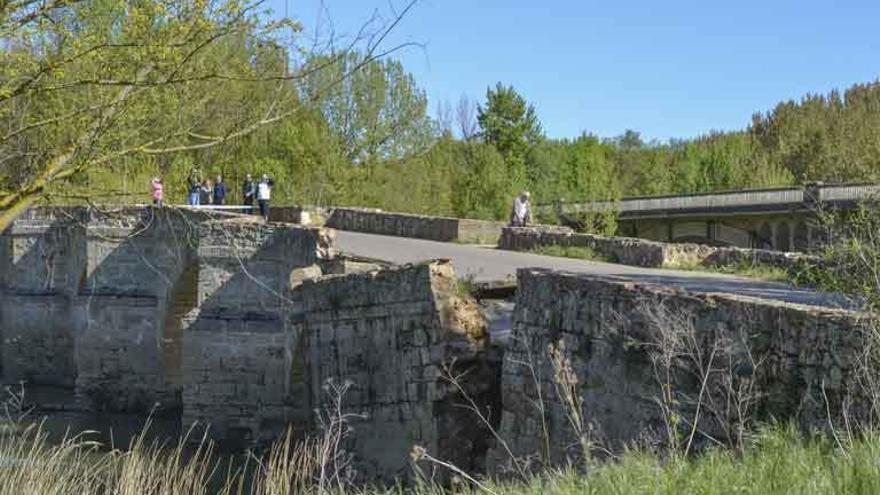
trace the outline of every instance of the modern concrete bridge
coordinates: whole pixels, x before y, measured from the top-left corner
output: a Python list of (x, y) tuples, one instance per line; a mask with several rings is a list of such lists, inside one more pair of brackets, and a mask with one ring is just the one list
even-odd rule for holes
[(538, 211), (545, 214), (557, 213), (563, 221), (576, 222), (579, 215), (612, 211), (617, 211), (620, 235), (670, 242), (692, 242), (793, 251), (802, 251), (822, 242), (822, 235), (816, 224), (816, 209), (849, 209), (863, 201), (874, 199), (880, 194), (880, 184), (819, 184), (802, 187), (776, 188), (681, 195), (624, 198), (617, 202), (595, 202), (546, 204), (538, 207)]

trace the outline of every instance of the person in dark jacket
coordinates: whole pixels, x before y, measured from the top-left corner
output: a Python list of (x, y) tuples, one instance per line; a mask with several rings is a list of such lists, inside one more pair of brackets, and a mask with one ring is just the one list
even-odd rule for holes
[(227, 188), (225, 183), (224, 183), (221, 175), (216, 176), (216, 181), (213, 188), (213, 205), (223, 205), (227, 194)]
[(253, 180), (251, 174), (247, 174), (242, 190), (243, 198), (243, 205), (251, 207), (251, 213), (253, 213), (253, 204), (256, 194), (256, 185)]

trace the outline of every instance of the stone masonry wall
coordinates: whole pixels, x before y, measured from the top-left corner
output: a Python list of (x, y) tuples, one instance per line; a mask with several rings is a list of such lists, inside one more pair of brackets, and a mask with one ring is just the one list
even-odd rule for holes
[(75, 388), (79, 408), (148, 413), (158, 405), (160, 409), (179, 407), (179, 390), (168, 384), (166, 354), (166, 316), (181, 273), (187, 264), (193, 244), (187, 233), (198, 220), (164, 210), (136, 208), (102, 211), (81, 207), (53, 208), (31, 208), (4, 233), (1, 310), (3, 381), (9, 383), (24, 382), (26, 387), (51, 386)]
[(197, 222), (180, 216), (168, 210), (144, 209), (130, 209), (111, 212), (107, 215), (92, 211), (86, 226), (86, 265), (73, 317), (81, 326), (76, 341), (76, 396), (82, 406), (88, 409), (144, 413), (180, 409), (180, 386), (168, 375), (180, 365), (169, 361), (168, 346), (180, 346), (179, 338), (167, 334), (168, 318), (182, 274), (190, 263), (196, 240)]
[[(863, 348), (862, 315), (847, 311), (779, 303), (740, 297), (686, 293), (655, 286), (607, 280), (600, 277), (524, 269), (518, 272), (519, 282), (511, 343), (505, 355), (502, 376), (503, 413), (500, 433), (517, 455), (539, 455), (548, 445), (551, 462), (557, 463), (578, 454), (573, 432), (556, 389), (549, 345), (563, 343), (562, 353), (579, 379), (576, 388), (595, 442), (613, 451), (628, 443), (639, 442), (656, 445), (668, 439), (660, 406), (663, 390), (673, 390), (676, 410), (682, 418), (693, 418), (702, 380), (692, 356), (698, 355), (701, 363), (717, 370), (707, 379), (699, 428), (724, 440), (737, 416), (723, 406), (731, 388), (752, 385), (757, 398), (749, 412), (756, 420), (792, 419), (804, 427), (826, 428), (829, 420), (840, 421), (843, 403), (851, 403), (850, 420), (857, 420), (860, 410), (860, 392), (855, 387), (855, 366)], [(498, 447), (492, 451), (490, 463), (495, 469), (506, 464), (509, 457)], [(656, 360), (659, 349), (671, 349), (674, 355), (668, 368)], [(539, 389), (547, 410), (543, 418), (535, 405)], [(666, 368), (670, 370), (669, 388), (662, 387)], [(689, 423), (682, 424), (680, 434), (689, 432)], [(697, 435), (696, 444), (705, 443), (705, 437)], [(733, 416), (718, 416), (720, 409)], [(534, 374), (522, 363), (531, 363)]]
[(83, 225), (85, 209), (75, 209), (65, 212), (36, 209), (27, 212), (0, 236), (0, 349), (0, 382), (72, 387), (76, 376), (74, 353), (74, 342), (78, 328), (73, 314), (81, 276), (85, 266), (84, 248), (85, 238)]
[(293, 350), (297, 341), (287, 328), (288, 316), (297, 306), (291, 298), (289, 285), (292, 273), (298, 268), (309, 267), (330, 256), (330, 240), (324, 230), (291, 225), (258, 223), (236, 220), (205, 222), (200, 229), (198, 255), (198, 306), (185, 319), (183, 334), (183, 424), (185, 428), (197, 423), (210, 424), (212, 438), (223, 441), (246, 443), (269, 440), (281, 433), (286, 422), (306, 422), (309, 414), (303, 386), (294, 381)]
[(458, 296), (455, 275), (450, 263), (436, 262), (426, 264), (341, 276), (329, 276), (313, 282), (305, 281), (294, 293), (302, 305), (302, 313), (296, 317), (293, 333), (303, 339), (304, 370), (308, 375), (312, 408), (325, 412), (334, 387), (351, 386), (343, 396), (342, 409), (346, 414), (364, 414), (360, 419), (350, 418), (352, 430), (347, 446), (353, 454), (359, 474), (367, 480), (383, 479), (387, 481), (412, 475), (410, 453), (415, 445), (424, 447), (433, 455), (453, 463), (469, 472), (483, 469), (488, 434), (472, 413), (464, 409), (459, 392), (441, 378), (442, 366), (448, 363), (457, 373), (468, 371), (462, 380), (463, 387), (485, 408), (497, 398), (495, 371), (486, 358), (487, 335), (485, 321), (473, 302)]
[(327, 220), (326, 226), (334, 229), (355, 231), (394, 236), (420, 238), (441, 241), (454, 241), (457, 236), (457, 219), (437, 217), (429, 217), (407, 214), (383, 212), (379, 210), (336, 208)]
[(380, 210), (345, 208), (335, 208), (330, 213), (325, 225), (331, 228), (385, 235), (426, 239), (447, 242), (484, 243), (496, 243), (503, 224), (497, 222), (386, 212)]
[(498, 246), (502, 250), (527, 251), (543, 246), (568, 246), (588, 248), (609, 261), (623, 264), (646, 267), (704, 266), (709, 267), (734, 266), (745, 264), (771, 266), (795, 272), (804, 270), (818, 262), (817, 258), (808, 255), (767, 250), (709, 246), (689, 243), (665, 243), (625, 237), (608, 237), (590, 234), (575, 233), (569, 227), (543, 226), (534, 227), (503, 227)]

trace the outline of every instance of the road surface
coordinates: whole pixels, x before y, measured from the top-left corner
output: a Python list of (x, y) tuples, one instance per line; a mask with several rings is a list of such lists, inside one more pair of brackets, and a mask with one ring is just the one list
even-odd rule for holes
[(346, 231), (336, 231), (336, 247), (344, 254), (381, 260), (397, 264), (413, 263), (433, 259), (450, 259), (460, 277), (473, 277), (476, 282), (491, 282), (515, 278), (516, 269), (531, 267), (597, 275), (613, 279), (656, 284), (704, 293), (723, 293), (823, 307), (852, 307), (842, 296), (796, 288), (784, 283), (769, 282), (716, 273), (654, 269), (501, 250), (485, 247)]

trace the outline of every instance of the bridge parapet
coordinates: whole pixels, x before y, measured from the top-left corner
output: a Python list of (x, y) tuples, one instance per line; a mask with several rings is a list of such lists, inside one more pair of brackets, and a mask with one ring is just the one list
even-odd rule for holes
[(880, 194), (880, 185), (868, 184), (818, 184), (803, 188), (793, 187), (702, 193), (697, 194), (636, 197), (624, 198), (618, 201), (601, 201), (573, 203), (544, 204), (537, 207), (538, 211), (545, 213), (561, 212), (568, 213), (602, 212), (615, 211), (619, 213), (621, 218), (647, 218), (659, 215), (666, 216), (686, 214), (691, 215), (718, 213), (756, 213), (780, 210), (810, 210), (817, 201), (834, 205), (838, 203), (847, 204), (874, 198)]
[(794, 250), (803, 251), (822, 244), (824, 238), (822, 230), (818, 228), (816, 213), (821, 207), (841, 210), (850, 209), (865, 201), (876, 200), (880, 194), (880, 184), (825, 184), (817, 183), (806, 186), (680, 195), (624, 198), (615, 202), (604, 201), (542, 205), (536, 208), (543, 215), (556, 215), (563, 224), (577, 225), (582, 214), (617, 212), (619, 235), (669, 242), (687, 242), (789, 251)]

